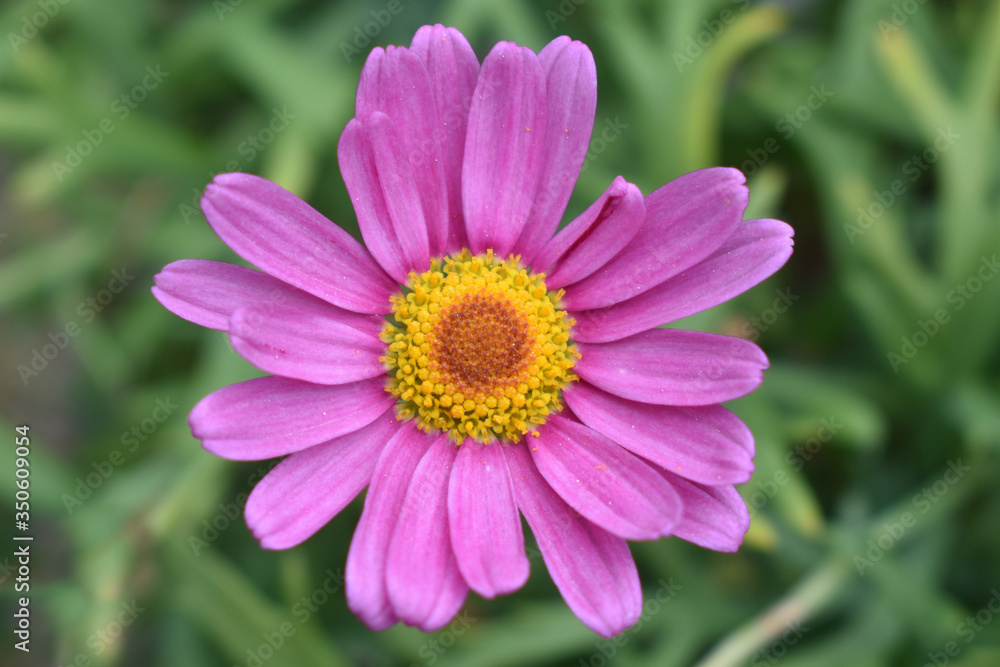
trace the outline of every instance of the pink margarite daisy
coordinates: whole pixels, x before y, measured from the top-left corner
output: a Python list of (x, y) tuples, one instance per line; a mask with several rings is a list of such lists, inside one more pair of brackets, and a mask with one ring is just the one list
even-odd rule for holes
[(286, 549), (306, 540), (368, 487), (345, 567), (348, 606), (373, 630), (402, 622), (429, 631), (441, 628), (458, 613), (470, 589), (487, 599), (519, 589), (530, 575), (520, 517), (526, 518), (552, 579), (571, 609), (590, 629), (608, 637), (636, 622), (643, 604), (640, 583), (626, 540), (653, 540), (673, 535), (710, 549), (736, 551), (749, 525), (748, 510), (733, 486), (747, 481), (753, 468), (754, 441), (745, 424), (719, 404), (755, 390), (768, 363), (760, 348), (742, 339), (659, 326), (719, 304), (772, 275), (790, 256), (792, 229), (776, 219), (742, 220), (748, 197), (742, 173), (723, 167), (689, 173), (647, 195), (618, 176), (596, 202), (556, 232), (585, 156), (594, 120), (597, 74), (587, 46), (560, 36), (537, 53), (509, 42), (498, 43), (481, 64), (460, 32), (439, 25), (420, 28), (409, 48), (374, 49), (362, 71), (355, 109), (338, 145), (339, 162), (367, 248), (291, 193), (257, 176), (235, 173), (217, 176), (200, 202), (211, 228), (237, 253), (262, 271), (205, 260), (178, 260), (157, 275), (153, 293), (171, 312), (203, 326), (225, 331), (237, 352), (270, 375), (222, 388), (202, 400), (189, 415), (192, 432), (214, 454), (239, 461), (286, 457), (256, 486), (245, 507), (247, 524), (266, 549)]

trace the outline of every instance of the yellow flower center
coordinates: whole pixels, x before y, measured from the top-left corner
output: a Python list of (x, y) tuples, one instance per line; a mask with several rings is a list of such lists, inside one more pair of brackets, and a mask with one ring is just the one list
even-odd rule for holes
[(533, 275), (519, 265), (517, 257), (498, 261), (489, 250), (485, 256), (475, 256), (465, 249), (457, 255), (432, 259), (430, 270), (422, 274), (410, 273), (406, 293), (392, 297), (394, 321), (383, 330), (382, 338), (388, 345), (388, 354), (382, 358), (390, 375), (387, 390), (398, 397), (397, 414), (400, 419), (417, 419), (417, 426), (427, 432), (448, 432), (459, 445), (468, 436), (485, 443), (498, 440), (517, 442), (536, 425), (543, 424), (551, 413), (563, 409), (559, 392), (566, 383), (577, 379), (571, 370), (579, 354), (569, 341), (569, 331), (574, 321), (556, 306), (564, 292), (550, 293), (544, 284), (544, 274)]

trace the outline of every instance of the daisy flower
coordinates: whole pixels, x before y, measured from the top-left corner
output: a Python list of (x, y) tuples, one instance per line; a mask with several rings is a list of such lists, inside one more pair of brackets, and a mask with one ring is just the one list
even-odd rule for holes
[(776, 219), (743, 220), (748, 194), (740, 171), (719, 167), (689, 173), (648, 194), (618, 176), (592, 206), (558, 229), (587, 150), (596, 106), (596, 71), (591, 53), (583, 43), (559, 36), (537, 54), (508, 41), (497, 44), (481, 64), (460, 32), (438, 25), (420, 28), (409, 47), (375, 48), (361, 72), (354, 116), (337, 146), (339, 162), (365, 246), (287, 190), (256, 176), (232, 172), (215, 177), (200, 201), (207, 220), (223, 242), (259, 270), (193, 258), (169, 264), (156, 278), (153, 293), (168, 310), (194, 323), (226, 332), (235, 350), (268, 375), (222, 388), (200, 401), (189, 416), (192, 432), (211, 453), (236, 461), (286, 457), (255, 487), (244, 508), (247, 524), (265, 549), (288, 549), (311, 536), (368, 487), (347, 560), (346, 594), (349, 607), (373, 630), (402, 622), (430, 632), (455, 617), (471, 590), (487, 599), (516, 591), (530, 575), (520, 516), (531, 529), (548, 572), (571, 610), (594, 632), (609, 638), (635, 623), (643, 609), (640, 582), (627, 542), (673, 536), (719, 551), (736, 551), (749, 525), (748, 510), (734, 487), (751, 475), (754, 441), (746, 425), (719, 404), (755, 390), (769, 362), (749, 340), (659, 326), (721, 303), (769, 277), (790, 257), (792, 229)]

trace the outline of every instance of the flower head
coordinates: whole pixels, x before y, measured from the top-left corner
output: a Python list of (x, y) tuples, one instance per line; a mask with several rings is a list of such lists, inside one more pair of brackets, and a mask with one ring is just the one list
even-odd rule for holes
[(521, 588), (530, 573), (519, 515), (527, 519), (549, 572), (570, 608), (593, 631), (609, 637), (635, 623), (641, 611), (641, 586), (626, 540), (651, 540), (673, 535), (711, 549), (736, 551), (750, 522), (735, 485), (749, 480), (755, 443), (747, 427), (719, 403), (748, 394), (759, 384), (768, 361), (757, 346), (743, 339), (657, 327), (721, 303), (772, 275), (791, 255), (791, 228), (777, 220), (742, 220), (748, 194), (740, 171), (720, 167), (689, 173), (645, 196), (619, 176), (595, 203), (557, 232), (585, 155), (594, 119), (597, 74), (586, 46), (561, 36), (537, 54), (509, 42), (496, 45), (481, 65), (460, 32), (437, 25), (420, 28), (410, 47), (373, 50), (360, 76), (355, 117), (344, 130), (337, 153), (365, 246), (289, 192), (257, 176), (227, 173), (216, 177), (201, 200), (205, 216), (222, 241), (262, 271), (210, 261), (181, 259), (156, 276), (155, 296), (171, 311), (199, 325), (225, 331), (238, 353), (270, 375), (222, 388), (202, 400), (189, 415), (192, 432), (212, 453), (240, 461), (286, 456), (255, 488), (246, 505), (246, 521), (265, 549), (288, 549), (311, 536), (367, 487), (364, 508), (347, 556), (346, 589), (349, 607), (374, 630), (402, 621), (429, 631), (442, 627), (458, 612), (470, 589), (488, 599)]

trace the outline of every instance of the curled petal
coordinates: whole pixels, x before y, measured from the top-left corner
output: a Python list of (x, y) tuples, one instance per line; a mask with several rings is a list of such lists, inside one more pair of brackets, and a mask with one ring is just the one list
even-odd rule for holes
[(646, 221), (628, 246), (596, 272), (566, 290), (565, 306), (573, 311), (601, 308), (641, 294), (699, 262), (720, 247), (733, 232), (741, 220), (748, 201), (748, 194), (743, 173), (731, 168), (710, 168), (686, 174), (663, 186), (646, 197)]
[(546, 273), (546, 285), (551, 289), (557, 289), (585, 278), (597, 270), (624, 248), (640, 229), (645, 217), (645, 207), (642, 195), (638, 188), (618, 176), (601, 197), (551, 239), (540, 252), (534, 263), (534, 270)]
[(573, 331), (574, 339), (583, 342), (606, 342), (623, 338), (713, 307), (751, 288), (777, 271), (791, 257), (793, 229), (783, 222), (769, 219), (743, 221), (723, 245), (710, 256), (686, 270), (638, 296), (602, 309), (574, 312), (575, 325)]

